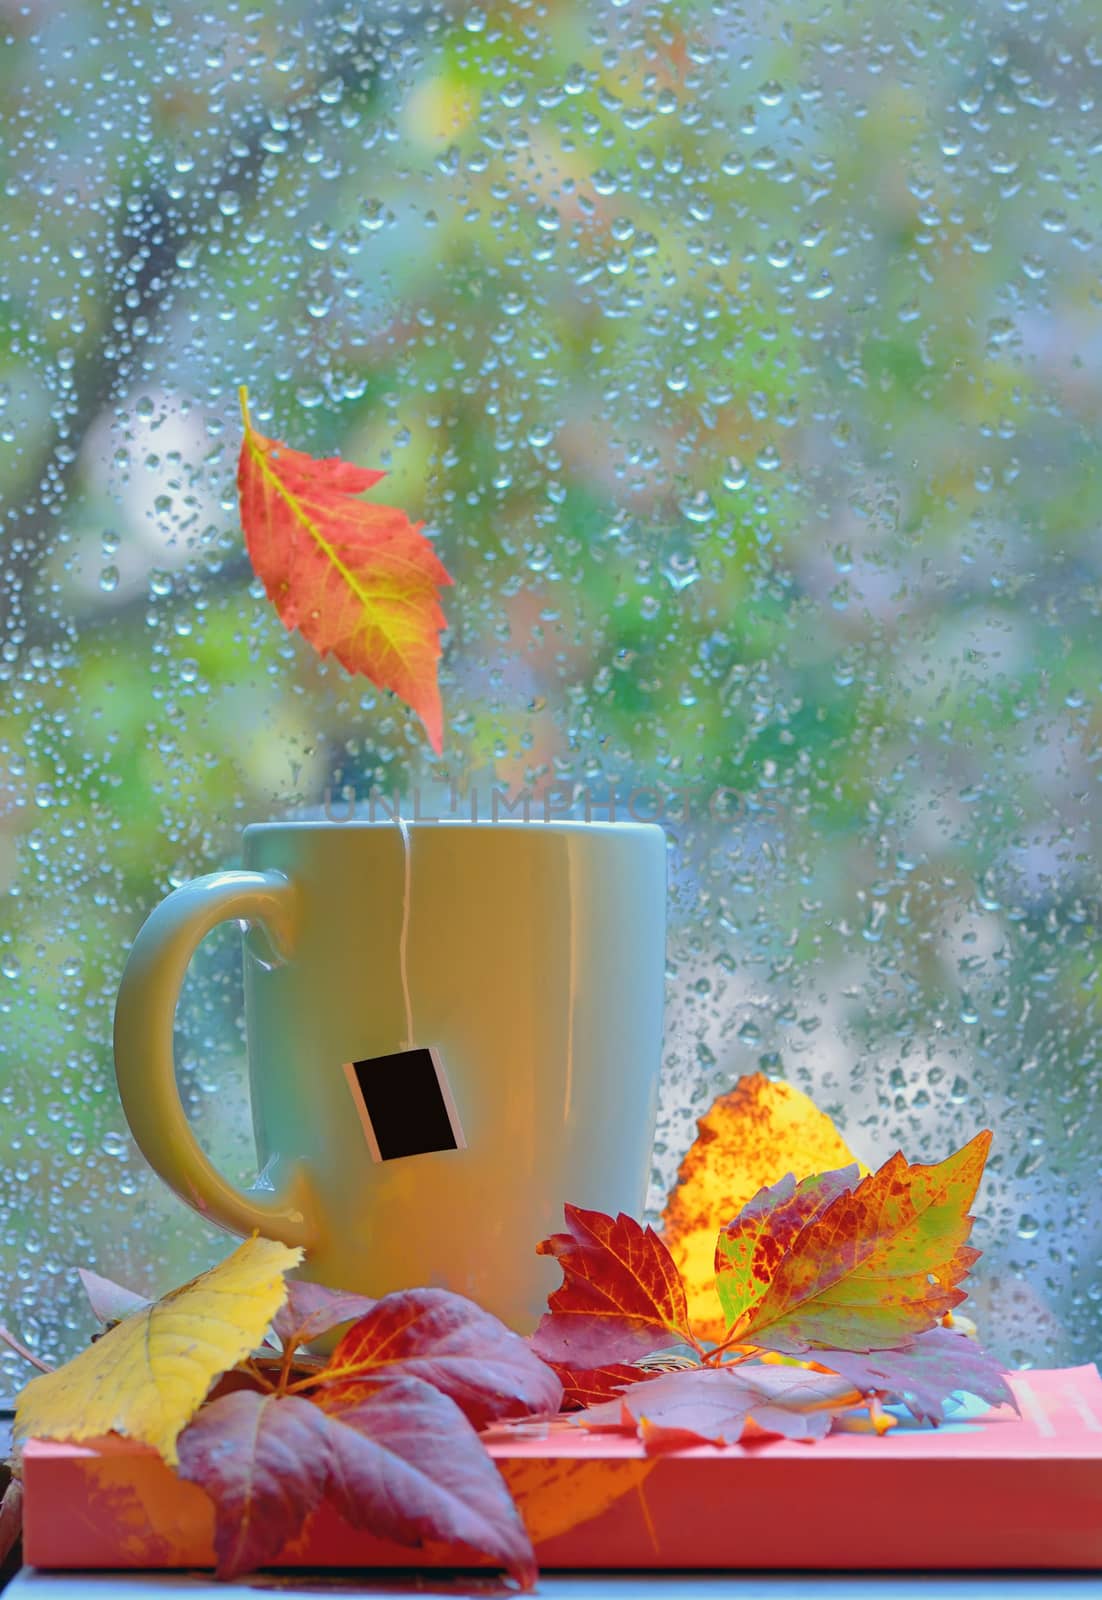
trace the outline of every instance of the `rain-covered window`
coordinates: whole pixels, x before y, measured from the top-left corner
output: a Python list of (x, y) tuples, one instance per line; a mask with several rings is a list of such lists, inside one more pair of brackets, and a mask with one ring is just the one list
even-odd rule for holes
[[(57, 1353), (85, 1335), (73, 1265), (162, 1289), (221, 1254), (225, 1243), (154, 1180), (126, 1134), (112, 1076), (111, 1008), (136, 927), (173, 884), (240, 859), (242, 825), (342, 795), (454, 781), (656, 794), (669, 824), (673, 894), (663, 1091), (651, 1202), (658, 1206), (699, 1113), (740, 1075), (759, 1070), (810, 1091), (864, 1158), (938, 1159), (987, 1124), (997, 1133), (975, 1240), (984, 1250), (972, 1309), (991, 1348), (1015, 1364), (1085, 1362), (1100, 1348), (1098, 827), (1102, 745), (1099, 33), (1087, 0), (858, 4), (436, 4), (38, 3), (3, 8), (3, 270), (0, 814), (0, 1220), (5, 1309), (29, 1344)], [(245, 559), (234, 484), (243, 382), (259, 428), (302, 449), (386, 469), (388, 498), (425, 523), (453, 576), (442, 675), (448, 742), (438, 764), (414, 715), (285, 632)], [(252, 1178), (237, 932), (225, 929), (203, 944), (177, 1017), (181, 1091), (205, 1146), (236, 1181)]]

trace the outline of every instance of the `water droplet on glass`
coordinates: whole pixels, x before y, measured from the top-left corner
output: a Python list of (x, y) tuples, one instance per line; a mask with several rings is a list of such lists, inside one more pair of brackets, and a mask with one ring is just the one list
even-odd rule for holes
[(713, 520), (716, 515), (716, 507), (709, 493), (702, 488), (681, 501), (680, 508), (683, 516), (692, 523), (702, 525)]
[(670, 556), (662, 567), (663, 574), (674, 592), (680, 592), (698, 581), (701, 575), (694, 555), (690, 553), (679, 553)]

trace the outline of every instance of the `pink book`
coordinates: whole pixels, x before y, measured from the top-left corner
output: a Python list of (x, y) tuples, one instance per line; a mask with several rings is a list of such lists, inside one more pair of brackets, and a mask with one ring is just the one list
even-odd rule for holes
[[(936, 1430), (903, 1422), (884, 1437), (844, 1431), (812, 1445), (770, 1440), (717, 1448), (707, 1445), (648, 1458), (638, 1441), (555, 1422), (539, 1438), (488, 1434), (489, 1447), (518, 1501), (543, 1568), (794, 1568), (823, 1569), (1102, 1568), (1102, 1382), (1095, 1366), (1010, 1375), (1022, 1416), (963, 1397), (952, 1418)], [(113, 1436), (79, 1445), (30, 1440), (25, 1451), (25, 1559), (36, 1568), (192, 1568), (212, 1566), (213, 1509), (202, 1490), (177, 1478), (152, 1450)], [(279, 1559), (280, 1567), (472, 1566), (471, 1553), (441, 1546), (414, 1552), (351, 1528), (323, 1506)]]

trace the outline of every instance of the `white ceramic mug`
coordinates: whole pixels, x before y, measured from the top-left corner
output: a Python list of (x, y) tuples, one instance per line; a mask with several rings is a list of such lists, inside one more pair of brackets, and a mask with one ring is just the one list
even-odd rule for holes
[[(374, 1296), (413, 1285), (438, 1284), (468, 1295), (523, 1332), (534, 1325), (558, 1271), (534, 1253), (537, 1240), (561, 1227), (564, 1200), (610, 1212), (643, 1210), (649, 1172), (661, 1055), (665, 930), (665, 839), (651, 824), (508, 822), (310, 822), (259, 824), (244, 831), (245, 870), (214, 873), (179, 887), (150, 915), (130, 951), (116, 1010), (115, 1051), (120, 1094), (133, 1135), (153, 1167), (187, 1204), (234, 1233), (259, 1232), (306, 1248), (305, 1276)], [(228, 918), (244, 922), (246, 1020), (253, 1116), (261, 1180), (249, 1191), (238, 1190), (217, 1172), (196, 1142), (176, 1089), (172, 1018), (187, 964), (202, 936)]]

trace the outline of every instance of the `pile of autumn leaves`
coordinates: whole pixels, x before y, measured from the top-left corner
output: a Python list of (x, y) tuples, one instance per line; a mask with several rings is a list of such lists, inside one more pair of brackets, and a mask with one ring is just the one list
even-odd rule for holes
[[(750, 1433), (813, 1441), (835, 1427), (889, 1426), (881, 1401), (899, 1397), (918, 1420), (938, 1420), (951, 1393), (964, 1389), (994, 1404), (1014, 1402), (997, 1365), (949, 1321), (977, 1252), (968, 1246), (970, 1215), (991, 1137), (984, 1132), (938, 1166), (909, 1165), (900, 1153), (865, 1177), (856, 1162), (797, 1181), (779, 1162), (807, 1171), (826, 1152), (848, 1154), (829, 1121), (795, 1090), (754, 1077), (718, 1102), (704, 1120), (664, 1216), (666, 1239), (631, 1219), (565, 1206), (566, 1228), (537, 1247), (560, 1264), (564, 1276), (536, 1333), (526, 1341), (470, 1301), (439, 1289), (410, 1289), (373, 1301), (284, 1277), (301, 1253), (256, 1237), (192, 1282), (152, 1304), (88, 1273), (82, 1276), (106, 1332), (68, 1365), (29, 1382), (18, 1401), (17, 1436), (82, 1440), (113, 1432), (147, 1443), (213, 1500), (218, 1573), (227, 1578), (286, 1556), (314, 1512), (326, 1502), (348, 1522), (406, 1546), (459, 1546), (504, 1568), (527, 1588), (537, 1576), (530, 1535), (484, 1443), (485, 1429), (521, 1418), (638, 1433), (648, 1453), (688, 1444), (736, 1442)], [(345, 1327), (327, 1359), (310, 1353), (310, 1344)], [(704, 1234), (713, 1241), (710, 1261), (700, 1251)], [(715, 1217), (731, 1217), (715, 1241)]]

